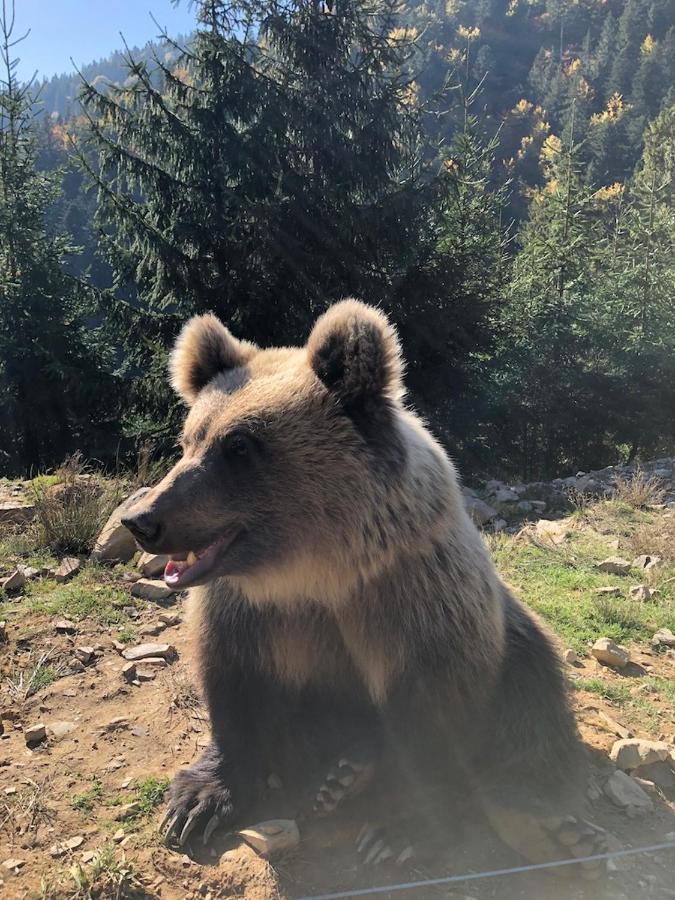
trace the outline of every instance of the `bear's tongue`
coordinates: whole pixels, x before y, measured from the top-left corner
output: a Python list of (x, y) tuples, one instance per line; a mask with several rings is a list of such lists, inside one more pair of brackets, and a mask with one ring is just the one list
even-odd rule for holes
[(164, 581), (170, 587), (179, 586), (204, 572), (209, 570), (218, 548), (223, 542), (222, 538), (215, 541), (207, 547), (196, 552), (190, 551), (184, 559), (170, 558), (165, 567), (164, 574)]

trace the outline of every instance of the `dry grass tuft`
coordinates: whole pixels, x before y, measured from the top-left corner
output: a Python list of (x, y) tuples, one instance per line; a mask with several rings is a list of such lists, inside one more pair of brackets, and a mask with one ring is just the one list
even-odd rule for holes
[(41, 653), (31, 653), (27, 663), (20, 668), (16, 667), (11, 669), (6, 681), (8, 693), (17, 701), (23, 702), (42, 688), (46, 687), (67, 673), (67, 667), (63, 660), (59, 659), (52, 650)]
[(148, 896), (140, 876), (132, 862), (122, 853), (119, 860), (116, 856), (114, 846), (106, 843), (89, 865), (77, 863), (70, 868), (70, 875), (74, 883), (74, 891), (70, 894), (71, 900), (94, 900), (94, 898), (115, 898), (115, 900), (129, 900)]
[(58, 480), (56, 484), (45, 484), (39, 480), (32, 482), (36, 512), (34, 523), (39, 544), (57, 554), (66, 553), (89, 553), (106, 518), (121, 499), (119, 488), (114, 487), (98, 476), (88, 472), (80, 454), (75, 454), (68, 458), (56, 473)]
[(660, 517), (657, 523), (642, 524), (637, 526), (627, 542), (627, 547), (635, 557), (642, 555), (659, 556), (668, 564), (675, 564), (675, 518), (666, 518)]
[(638, 468), (633, 475), (627, 477), (617, 476), (614, 483), (617, 499), (637, 509), (645, 509), (662, 503), (665, 495), (661, 480), (654, 476), (648, 475)]
[(11, 843), (18, 834), (36, 834), (39, 826), (52, 824), (55, 818), (55, 811), (46, 803), (46, 799), (51, 793), (51, 779), (48, 777), (39, 782), (25, 778), (26, 784), (15, 794), (5, 798), (0, 806), (0, 833), (4, 832)]

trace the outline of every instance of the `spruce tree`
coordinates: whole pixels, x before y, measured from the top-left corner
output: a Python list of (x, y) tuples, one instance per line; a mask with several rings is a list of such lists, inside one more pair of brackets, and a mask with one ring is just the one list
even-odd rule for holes
[(30, 85), (19, 84), (12, 50), (21, 39), (13, 38), (14, 8), (4, 3), (0, 17), (0, 275), (0, 409), (4, 424), (0, 441), (0, 468), (8, 473), (22, 473), (61, 462), (65, 454), (80, 449), (90, 455), (102, 452), (102, 437), (115, 413), (113, 397), (102, 398), (104, 379), (102, 352), (87, 316), (95, 312), (92, 294), (85, 284), (66, 273), (66, 260), (75, 251), (68, 235), (51, 232), (46, 224), (50, 208), (59, 194), (60, 172), (41, 173), (36, 167), (37, 148)]

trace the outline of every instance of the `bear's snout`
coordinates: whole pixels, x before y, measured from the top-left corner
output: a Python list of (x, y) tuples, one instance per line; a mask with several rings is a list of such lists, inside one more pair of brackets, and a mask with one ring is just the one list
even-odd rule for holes
[(147, 545), (154, 543), (159, 538), (162, 528), (161, 524), (157, 516), (151, 511), (142, 511), (124, 516), (121, 520), (122, 524), (130, 531), (138, 542), (145, 549)]

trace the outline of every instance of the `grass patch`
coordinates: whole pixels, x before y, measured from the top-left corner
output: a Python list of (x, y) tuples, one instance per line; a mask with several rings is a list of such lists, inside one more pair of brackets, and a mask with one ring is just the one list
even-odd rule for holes
[(665, 494), (661, 480), (655, 476), (649, 476), (638, 468), (633, 475), (627, 477), (617, 476), (614, 483), (617, 497), (622, 502), (639, 509), (643, 509), (663, 502)]
[(91, 787), (77, 795), (73, 799), (71, 804), (74, 809), (89, 813), (93, 811), (94, 804), (101, 801), (103, 793), (102, 783), (96, 778)]
[(140, 804), (142, 815), (148, 815), (162, 802), (170, 783), (168, 778), (158, 778), (154, 776), (150, 776), (141, 783), (138, 788), (138, 800)]
[[(670, 626), (675, 618), (675, 581), (667, 581), (675, 572), (664, 566), (649, 581), (660, 590), (653, 601), (642, 603), (629, 599), (629, 587), (645, 578), (636, 573), (634, 578), (602, 574), (594, 566), (605, 557), (618, 551), (608, 549), (607, 537), (595, 528), (599, 525), (609, 536), (617, 533), (607, 527), (611, 516), (615, 523), (619, 520), (628, 537), (638, 528), (647, 528), (643, 513), (620, 504), (603, 502), (599, 514), (590, 511), (595, 521), (592, 530), (582, 528), (572, 532), (563, 545), (545, 546), (533, 540), (497, 535), (489, 539), (492, 554), (503, 577), (529, 606), (542, 616), (566, 645), (582, 653), (599, 637), (608, 637), (622, 643), (648, 641), (657, 629)], [(595, 589), (604, 586), (617, 586), (623, 594), (617, 598), (594, 594)], [(661, 526), (654, 513), (648, 513), (652, 528), (657, 531)]]
[(54, 657), (52, 650), (38, 654), (30, 654), (27, 664), (21, 666), (11, 670), (6, 682), (9, 693), (18, 699), (24, 701), (40, 690), (50, 685), (67, 673), (67, 668), (64, 663)]
[(38, 537), (39, 546), (46, 548), (57, 554), (72, 553), (86, 553), (92, 549), (95, 540), (105, 520), (120, 499), (119, 486), (87, 471), (81, 456), (76, 454), (67, 460), (57, 472), (58, 484), (46, 484), (34, 478), (32, 485), (35, 507), (34, 527)]
[(118, 631), (115, 639), (122, 643), (129, 643), (133, 641), (136, 637), (136, 630), (130, 626), (126, 626)]
[(110, 578), (109, 574), (99, 566), (89, 565), (71, 582), (64, 585), (48, 580), (33, 582), (28, 585), (22, 607), (27, 611), (76, 619), (92, 618), (105, 627), (116, 625), (124, 625), (129, 621), (123, 607), (131, 604), (128, 591), (117, 586)]
[(610, 682), (599, 678), (586, 678), (580, 677), (573, 680), (573, 684), (576, 690), (581, 690), (599, 695), (608, 701), (619, 704), (623, 704), (631, 699), (630, 690), (630, 685), (621, 683)]
[(94, 898), (110, 897), (116, 900), (130, 900), (146, 896), (140, 876), (132, 861), (127, 860), (124, 854), (117, 859), (114, 844), (104, 844), (90, 864), (84, 865), (77, 863), (69, 870), (74, 884), (74, 891), (68, 895), (73, 900), (94, 900)]

